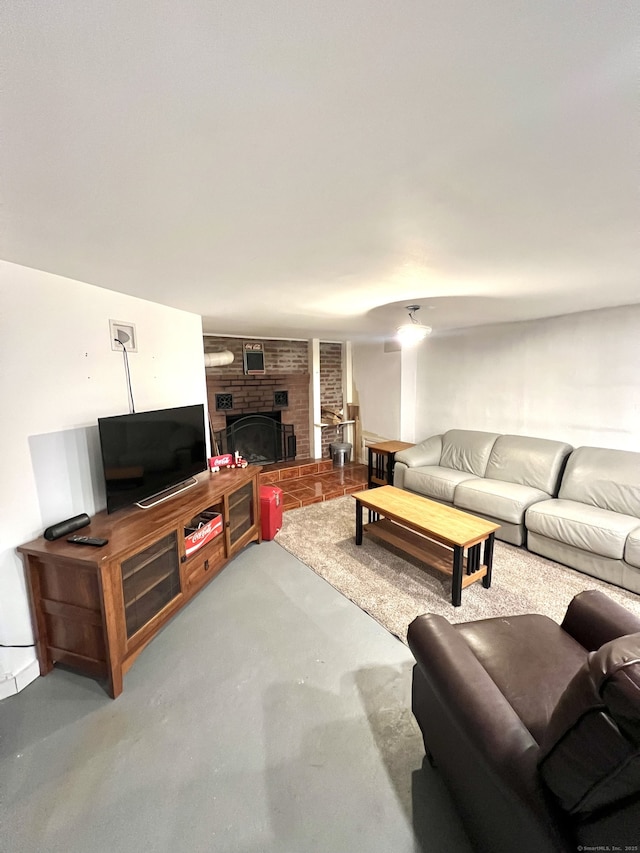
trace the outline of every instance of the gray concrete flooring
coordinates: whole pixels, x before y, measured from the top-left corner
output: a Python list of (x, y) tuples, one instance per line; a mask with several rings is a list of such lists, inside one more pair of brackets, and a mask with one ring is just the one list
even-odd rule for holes
[(203, 851), (226, 853), (413, 853), (417, 851), (471, 853), (471, 848), (436, 770), (421, 769), (423, 752), (420, 735), (410, 711), (411, 653), (403, 644), (273, 541), (249, 546), (159, 634), (125, 676), (124, 693), (113, 702), (99, 683), (60, 668), (0, 703), (0, 849), (5, 853), (196, 853)]

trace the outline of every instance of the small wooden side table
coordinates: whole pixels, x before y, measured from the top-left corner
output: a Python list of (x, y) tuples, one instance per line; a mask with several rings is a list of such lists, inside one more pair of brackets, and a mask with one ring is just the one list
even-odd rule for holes
[(373, 488), (378, 486), (393, 485), (393, 472), (395, 461), (395, 454), (400, 451), (414, 446), (414, 444), (400, 441), (385, 441), (379, 443), (368, 445), (368, 488)]

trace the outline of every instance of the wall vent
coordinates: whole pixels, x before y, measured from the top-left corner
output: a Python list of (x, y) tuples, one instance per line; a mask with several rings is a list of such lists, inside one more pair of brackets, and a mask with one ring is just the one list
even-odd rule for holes
[(233, 409), (233, 398), (232, 394), (216, 393), (215, 396), (215, 406), (217, 411), (225, 411)]

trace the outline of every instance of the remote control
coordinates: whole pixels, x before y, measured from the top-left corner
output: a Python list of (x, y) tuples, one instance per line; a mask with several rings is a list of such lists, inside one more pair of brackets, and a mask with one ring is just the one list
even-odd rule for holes
[(85, 536), (77, 535), (67, 537), (67, 541), (74, 544), (94, 546), (99, 547), (103, 546), (108, 543), (108, 539), (100, 538), (93, 538)]

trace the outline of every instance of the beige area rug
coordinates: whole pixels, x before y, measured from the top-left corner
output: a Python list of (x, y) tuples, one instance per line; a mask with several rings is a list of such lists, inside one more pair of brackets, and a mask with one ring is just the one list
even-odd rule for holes
[(598, 589), (640, 616), (640, 596), (560, 565), (520, 548), (496, 541), (494, 552), (492, 586), (486, 590), (479, 581), (462, 591), (462, 606), (454, 608), (451, 603), (451, 582), (450, 578), (365, 536), (362, 546), (355, 546), (355, 500), (351, 495), (289, 511), (284, 514), (282, 530), (276, 535), (276, 541), (405, 643), (408, 625), (418, 615), (428, 612), (441, 614), (451, 622), (458, 622), (526, 613), (542, 613), (561, 623), (567, 607), (574, 595), (585, 589)]

